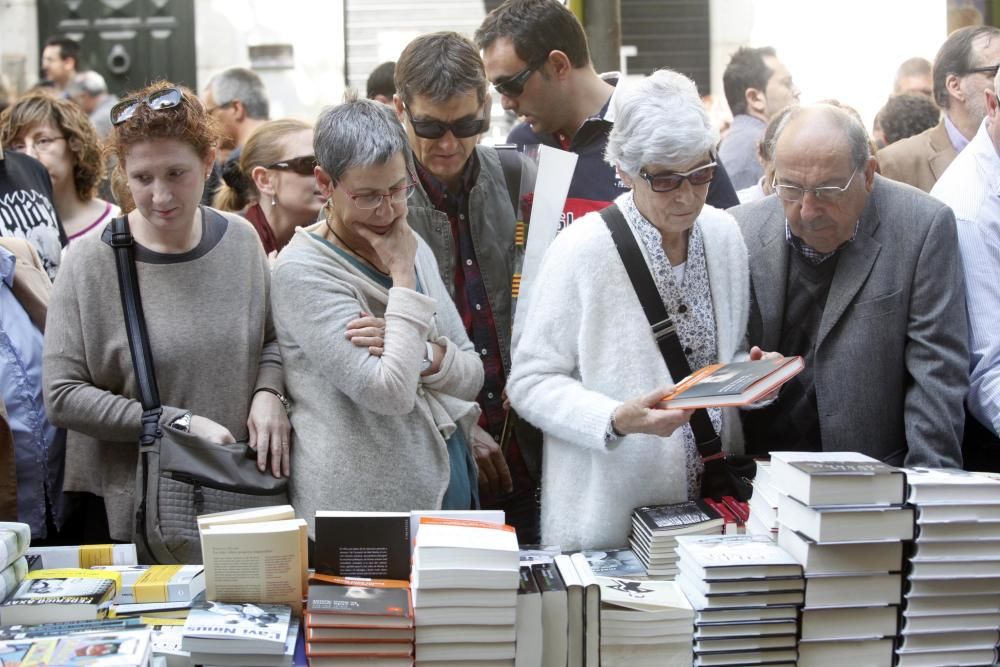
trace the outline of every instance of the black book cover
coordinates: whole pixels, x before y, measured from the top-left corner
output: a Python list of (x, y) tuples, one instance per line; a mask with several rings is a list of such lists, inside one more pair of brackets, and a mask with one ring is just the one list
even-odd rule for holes
[(543, 593), (551, 591), (556, 591), (565, 590), (565, 586), (556, 566), (554, 563), (538, 563), (531, 566), (535, 581), (539, 590)]
[(328, 613), (335, 614), (392, 616), (405, 618), (410, 616), (409, 592), (408, 588), (386, 588), (370, 586), (358, 586), (312, 583), (309, 587), (307, 610), (313, 613)]
[(539, 588), (532, 572), (532, 566), (528, 565), (522, 565), (520, 568), (520, 575), (518, 595), (540, 593)]
[(408, 513), (353, 513), (318, 512), (316, 517), (315, 568), (318, 573), (346, 577), (410, 580), (410, 518)]
[(659, 531), (683, 528), (712, 521), (718, 521), (722, 518), (719, 513), (702, 500), (655, 506), (647, 506), (636, 508), (634, 512), (639, 521), (652, 533)]

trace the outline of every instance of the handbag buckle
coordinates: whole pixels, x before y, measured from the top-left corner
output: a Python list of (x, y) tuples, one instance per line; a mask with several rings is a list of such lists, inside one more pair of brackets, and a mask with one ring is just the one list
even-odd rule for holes
[(152, 410), (143, 412), (140, 438), (139, 443), (141, 447), (149, 447), (153, 445), (157, 439), (162, 436), (162, 432), (160, 428), (159, 423), (162, 413), (162, 406)]
[(118, 248), (129, 247), (133, 245), (133, 238), (129, 230), (128, 229), (121, 233), (112, 232), (111, 237), (111, 246), (114, 248)]
[(676, 327), (672, 321), (668, 318), (652, 325), (652, 329), (654, 337), (657, 341), (676, 333)]

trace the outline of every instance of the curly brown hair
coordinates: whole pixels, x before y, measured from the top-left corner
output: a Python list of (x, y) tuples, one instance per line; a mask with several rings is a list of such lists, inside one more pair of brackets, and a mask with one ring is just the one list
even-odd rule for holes
[(196, 95), (190, 89), (160, 79), (140, 90), (127, 94), (122, 100), (144, 99), (152, 93), (171, 88), (177, 88), (182, 92), (183, 102), (177, 106), (155, 110), (144, 104), (140, 104), (129, 119), (113, 127), (107, 141), (106, 152), (118, 159), (111, 178), (112, 190), (123, 211), (129, 211), (135, 208), (134, 201), (128, 188), (125, 167), (129, 150), (135, 145), (150, 141), (172, 139), (188, 144), (201, 159), (207, 158), (218, 144), (221, 133), (220, 125), (206, 110)]
[(107, 174), (102, 154), (101, 141), (88, 116), (77, 106), (68, 100), (60, 99), (40, 91), (26, 94), (0, 113), (0, 145), (7, 145), (39, 123), (50, 122), (64, 135), (73, 165), (73, 176), (76, 193), (80, 201), (88, 201), (97, 195), (98, 187)]

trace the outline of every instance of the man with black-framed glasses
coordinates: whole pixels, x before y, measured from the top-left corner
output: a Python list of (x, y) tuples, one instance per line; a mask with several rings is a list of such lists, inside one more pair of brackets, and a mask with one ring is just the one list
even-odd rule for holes
[[(614, 121), (613, 98), (618, 80), (617, 72), (601, 77), (593, 68), (583, 27), (570, 10), (557, 0), (507, 0), (485, 18), (475, 35), (475, 42), (482, 52), (487, 75), (504, 109), (513, 111), (524, 120), (508, 136), (507, 141), (519, 146), (543, 144), (574, 152), (579, 156), (563, 212), (563, 227), (586, 213), (602, 209), (629, 189), (604, 157), (608, 136)], [(728, 174), (720, 161), (709, 189), (707, 203), (722, 209), (736, 205), (739, 201)]]
[(954, 216), (951, 209), (927, 195), (877, 175), (865, 128), (846, 111), (824, 104), (790, 110), (774, 141), (774, 196), (729, 210), (740, 224), (749, 254), (751, 289), (748, 344), (805, 358), (805, 370), (785, 385), (772, 405), (743, 414), (747, 453), (764, 456), (772, 450), (859, 451), (892, 465), (950, 467), (962, 466), (963, 401), (969, 386), (969, 360), (965, 298)]
[(538, 510), (536, 494), (541, 444), (537, 432), (525, 427), (517, 428), (501, 450), (500, 443), (508, 418), (504, 394), (510, 359), (515, 223), (520, 202), (528, 192), (521, 192), (521, 183), (530, 182), (533, 169), (517, 152), (477, 145), (480, 136), (489, 126), (490, 104), (484, 67), (475, 46), (466, 38), (452, 31), (422, 35), (407, 45), (396, 62), (394, 108), (408, 135), (417, 185), (408, 205), (407, 223), (433, 249), (443, 283), (447, 286), (469, 336), (483, 363), (486, 379), (477, 400), (482, 410), (478, 425), (471, 431), (471, 443), (479, 469), (480, 497), (482, 509), (504, 509), (507, 522), (516, 528), (520, 542), (538, 542)]
[(933, 67), (933, 98), (942, 111), (941, 121), (934, 127), (912, 137), (898, 141), (879, 151), (878, 160), (882, 175), (929, 192), (945, 170), (975, 135), (986, 115), (984, 91), (991, 90), (1000, 62), (1000, 29), (992, 26), (970, 26), (954, 31), (944, 42), (936, 55)]

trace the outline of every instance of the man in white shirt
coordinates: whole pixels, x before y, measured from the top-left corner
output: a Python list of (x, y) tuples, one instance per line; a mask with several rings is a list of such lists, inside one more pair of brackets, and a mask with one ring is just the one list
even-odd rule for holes
[(1000, 221), (1000, 105), (994, 88), (1000, 81), (999, 73), (992, 89), (983, 90), (986, 116), (974, 137), (938, 180), (930, 194), (950, 206), (955, 213), (959, 244), (964, 270), (969, 323), (971, 372), (969, 393), (966, 402), (969, 413), (982, 427), (969, 420), (965, 442), (965, 467), (971, 470), (1000, 470), (1000, 456), (996, 455), (1000, 430), (1000, 329), (996, 325), (996, 314), (1000, 308)]

